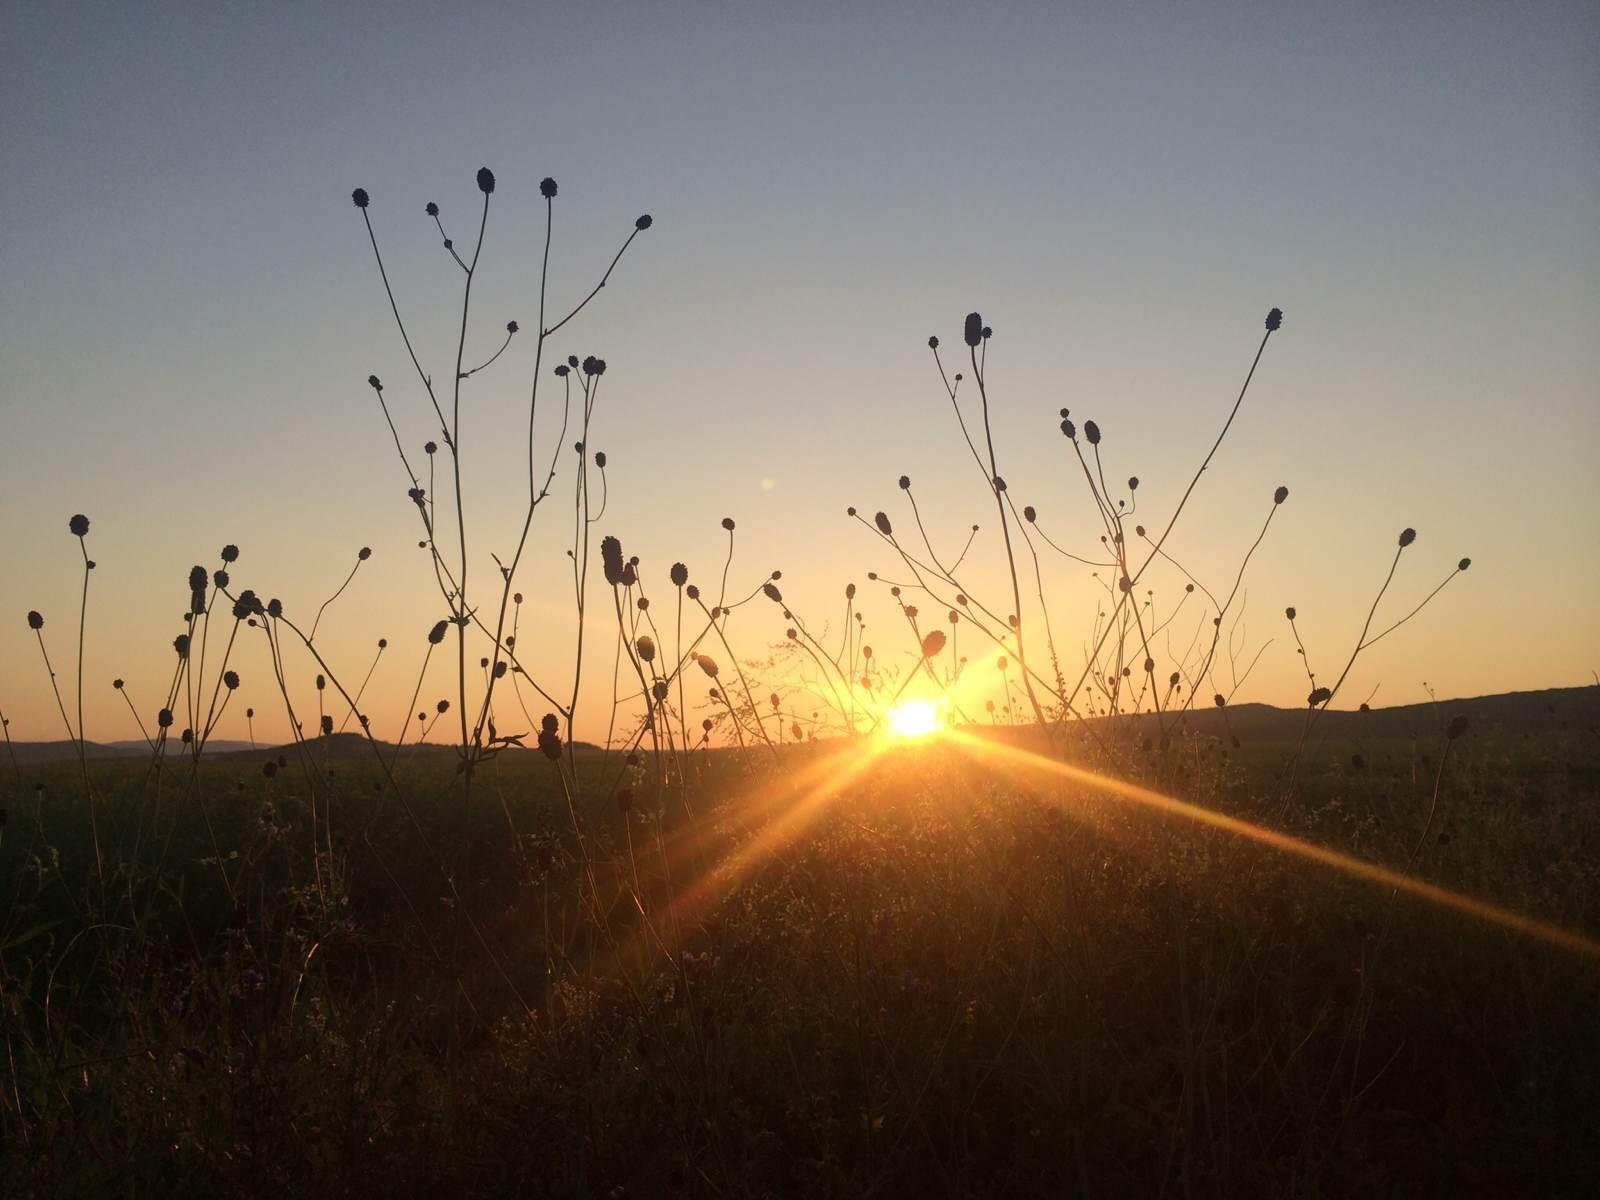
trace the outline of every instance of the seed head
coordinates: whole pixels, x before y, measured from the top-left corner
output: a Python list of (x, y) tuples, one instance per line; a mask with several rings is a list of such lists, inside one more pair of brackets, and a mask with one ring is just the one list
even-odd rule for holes
[(480, 191), (486, 195), (494, 193), (496, 183), (494, 175), (490, 169), (482, 166), (477, 173), (476, 180)]
[(970, 347), (975, 348), (980, 345), (983, 335), (983, 324), (980, 314), (973, 312), (965, 317), (964, 336), (965, 343)]
[(696, 656), (697, 663), (705, 674), (709, 677), (716, 678), (719, 673), (719, 668), (717, 663), (709, 655), (701, 654)]
[(1223, 708), (1226, 704), (1226, 698), (1221, 694), (1219, 693), (1214, 695), (1214, 703), (1217, 708)]
[(36, 611), (29, 611), (27, 615), (27, 622), (30, 629), (37, 631), (41, 629), (44, 623), (42, 615)]
[(1037, 514), (1035, 507), (1028, 505), (1023, 508), (1023, 515), (1025, 520), (1030, 523), (1035, 523)]
[(768, 582), (762, 585), (762, 593), (775, 603), (782, 604), (782, 596), (780, 591), (772, 582)]
[(846, 585), (845, 594), (847, 600), (853, 600), (857, 590), (855, 583), (851, 582)]
[(653, 219), (651, 215), (647, 214), (643, 214), (636, 219), (635, 225), (637, 230), (641, 231), (648, 230), (653, 225)]
[(1128, 479), (1128, 487), (1130, 491), (1136, 491), (1140, 483), (1139, 477), (1135, 476)]
[(351, 195), (354, 204), (357, 208), (365, 210), (368, 206), (370, 202), (370, 197), (365, 189), (359, 187), (354, 189)]
[(1458, 563), (1458, 571), (1465, 571), (1470, 567), (1472, 559), (1463, 557)]
[(174, 639), (173, 646), (177, 654), (180, 659), (187, 659), (189, 654), (190, 646), (190, 639), (188, 634), (180, 634)]
[(1274, 307), (1269, 312), (1266, 318), (1265, 327), (1268, 331), (1276, 331), (1281, 327), (1283, 316), (1282, 311), (1278, 308)]
[(681, 588), (687, 583), (688, 575), (688, 570), (685, 564), (681, 562), (677, 562), (672, 565), (670, 572), (671, 582), (676, 586)]
[(1289, 621), (1293, 621), (1296, 619), (1297, 611), (1294, 606), (1288, 606), (1285, 610), (1286, 617)]
[(540, 184), (540, 192), (542, 196), (548, 200), (552, 199), (557, 195), (558, 187), (556, 181), (551, 177), (545, 177)]
[(433, 626), (428, 635), (428, 640), (430, 644), (435, 645), (441, 644), (444, 638), (448, 625), (448, 621), (441, 619)]
[(1314, 708), (1327, 702), (1331, 697), (1331, 690), (1326, 687), (1317, 687), (1308, 695), (1308, 704)]
[(220, 554), (222, 561), (229, 563), (236, 561), (239, 556), (239, 550), (237, 546), (232, 544), (228, 544), (223, 547)]
[(71, 517), (69, 521), (69, 529), (72, 534), (81, 538), (88, 533), (90, 526), (89, 519), (84, 515), (78, 514)]
[(940, 344), (937, 336), (930, 336), (927, 344), (931, 350), (937, 350)]
[(1281, 485), (1274, 491), (1274, 501), (1275, 505), (1280, 505), (1285, 502), (1289, 493), (1287, 487)]
[(124, 680), (120, 678), (113, 679), (113, 687), (117, 690), (122, 690), (124, 687)]
[(1069, 419), (1063, 419), (1059, 425), (1064, 435), (1071, 439), (1076, 440), (1076, 427), (1073, 421)]
[(882, 534), (887, 537), (892, 535), (892, 525), (889, 518), (886, 513), (880, 511), (875, 514), (875, 524)]
[(1100, 441), (1100, 431), (1095, 421), (1089, 420), (1085, 422), (1084, 429), (1086, 440), (1092, 445), (1097, 445)]
[(655, 659), (656, 649), (654, 641), (649, 635), (641, 635), (636, 641), (636, 648), (639, 659), (647, 664)]
[(269, 600), (266, 609), (267, 615), (276, 618), (280, 618), (283, 614), (284, 609), (281, 600), (276, 598)]
[(1408, 527), (1401, 532), (1398, 539), (1398, 543), (1399, 547), (1404, 548), (1415, 542), (1416, 532), (1413, 528)]
[(165, 729), (172, 727), (174, 719), (172, 711), (167, 708), (163, 708), (158, 712), (157, 723), (160, 728)]
[(320, 724), (323, 736), (327, 736), (333, 734), (333, 720), (332, 716), (328, 714), (322, 715)]
[(931, 659), (941, 652), (947, 641), (946, 635), (942, 630), (934, 629), (924, 637), (921, 648), (923, 659)]
[(601, 540), (601, 553), (605, 580), (614, 586), (622, 584), (624, 575), (624, 563), (620, 541), (616, 537), (608, 535)]
[(433, 202), (428, 202), (425, 207), (426, 216), (438, 218), (440, 210), (438, 205)]
[(721, 522), (722, 529), (732, 532), (735, 528), (735, 522), (733, 518), (729, 517), (724, 517)]

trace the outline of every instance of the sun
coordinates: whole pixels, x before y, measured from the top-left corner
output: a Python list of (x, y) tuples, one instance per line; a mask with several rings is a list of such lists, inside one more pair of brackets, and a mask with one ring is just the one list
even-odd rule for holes
[(885, 730), (893, 740), (921, 740), (938, 733), (944, 726), (943, 715), (938, 704), (929, 700), (911, 699), (900, 703), (888, 711), (885, 720)]

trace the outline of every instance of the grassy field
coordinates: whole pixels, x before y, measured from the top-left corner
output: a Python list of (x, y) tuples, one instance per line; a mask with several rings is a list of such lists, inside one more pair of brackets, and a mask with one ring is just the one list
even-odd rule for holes
[[(4, 1194), (472, 1194), (546, 1196), (1587, 1195), (1600, 1164), (1591, 1133), (1600, 1102), (1600, 979), (1595, 959), (1107, 790), (1057, 768), (1097, 770), (1091, 741), (1031, 745), (1020, 735), (890, 746), (841, 740), (768, 751), (701, 753), (657, 802), (640, 766), (588, 752), (575, 760), (609, 799), (569, 813), (557, 770), (538, 753), (507, 753), (482, 766), (467, 807), (449, 753), (418, 753), (390, 776), (361, 744), (309, 742), (268, 779), (263, 752), (204, 763), (91, 762), (105, 863), (98, 877), (76, 764), (33, 765), (3, 785)], [(1317, 741), (1302, 756), (1292, 805), (1279, 803), (1292, 745), (1194, 736), (1120, 776), (1203, 809), (1267, 826), (1568, 929), (1600, 933), (1600, 749), (1591, 727), (1514, 731)]]

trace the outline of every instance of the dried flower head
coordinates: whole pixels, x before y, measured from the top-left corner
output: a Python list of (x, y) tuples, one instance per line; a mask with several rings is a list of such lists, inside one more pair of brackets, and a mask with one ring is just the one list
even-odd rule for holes
[(969, 347), (975, 348), (980, 345), (983, 334), (983, 324), (980, 314), (975, 311), (966, 315), (964, 327), (964, 340)]
[(1290, 621), (1295, 621), (1297, 614), (1297, 609), (1293, 606), (1288, 606), (1285, 610), (1286, 618)]
[(188, 634), (180, 634), (174, 639), (173, 646), (175, 651), (180, 659), (188, 659), (190, 648), (190, 639)]
[(1060, 424), (1061, 432), (1070, 439), (1076, 440), (1076, 427), (1073, 421), (1069, 419), (1063, 419)]
[(931, 350), (937, 350), (940, 344), (937, 336), (930, 336), (928, 339), (928, 345)]
[(428, 202), (425, 207), (426, 216), (438, 218), (440, 211), (439, 206), (434, 202)]
[(540, 184), (540, 192), (542, 196), (548, 200), (553, 199), (557, 194), (558, 190), (558, 186), (555, 180), (551, 177), (545, 177)]
[(670, 574), (671, 582), (676, 586), (681, 588), (687, 583), (688, 575), (688, 571), (686, 565), (681, 562), (675, 562), (670, 569)]
[(358, 187), (353, 190), (352, 194), (352, 200), (355, 206), (360, 209), (366, 209), (370, 203), (370, 199), (369, 195), (365, 189)]
[(332, 734), (334, 728), (332, 715), (324, 714), (321, 718), (320, 724), (323, 736), (328, 736)]
[(80, 538), (86, 536), (90, 527), (89, 519), (84, 514), (78, 514), (71, 517), (69, 521), (69, 531)]
[(1092, 420), (1087, 420), (1084, 425), (1084, 431), (1086, 439), (1091, 445), (1097, 445), (1101, 439), (1100, 431), (1096, 422)]
[(448, 621), (441, 619), (432, 627), (428, 635), (428, 640), (430, 644), (435, 645), (441, 644), (444, 639), (448, 625)]
[(762, 593), (769, 599), (776, 603), (782, 604), (782, 596), (780, 590), (770, 582), (762, 584)]
[(175, 720), (172, 711), (167, 708), (163, 708), (158, 712), (157, 721), (158, 727), (165, 729), (170, 728)]
[(1308, 703), (1312, 708), (1326, 703), (1331, 697), (1331, 689), (1319, 686), (1312, 691), (1308, 697)]
[(718, 664), (709, 655), (699, 654), (696, 658), (697, 663), (702, 670), (708, 677), (715, 678), (719, 675), (719, 669)]
[(726, 517), (721, 520), (721, 527), (725, 530), (731, 532), (736, 528), (734, 518)]
[(266, 614), (274, 618), (278, 618), (282, 617), (284, 609), (281, 599), (274, 598), (268, 601), (266, 608)]
[(892, 536), (892, 525), (889, 518), (885, 512), (880, 511), (875, 514), (874, 520), (877, 527), (884, 536)]
[(624, 575), (624, 563), (620, 541), (616, 537), (608, 535), (601, 540), (601, 552), (604, 576), (607, 582), (614, 586), (622, 584)]
[(27, 615), (27, 622), (30, 629), (37, 631), (42, 629), (44, 621), (42, 615), (36, 611), (30, 610)]
[(1269, 332), (1278, 330), (1281, 327), (1283, 315), (1282, 311), (1278, 308), (1274, 307), (1269, 312), (1266, 318), (1265, 327)]
[(223, 562), (227, 563), (231, 563), (237, 560), (240, 552), (237, 546), (233, 544), (227, 544), (222, 549), (220, 555)]
[(476, 178), (477, 186), (483, 194), (488, 195), (494, 192), (496, 184), (495, 176), (489, 168), (483, 167), (478, 170)]
[(923, 638), (921, 650), (924, 659), (933, 658), (942, 651), (945, 646), (947, 639), (946, 635), (942, 630), (934, 629)]
[(643, 214), (636, 219), (635, 225), (637, 230), (641, 231), (648, 230), (653, 225), (653, 219), (651, 215), (647, 214)]
[(1410, 545), (1415, 541), (1416, 535), (1416, 531), (1412, 528), (1408, 527), (1401, 532), (1398, 539), (1398, 543), (1399, 547), (1404, 548)]
[(1275, 505), (1280, 505), (1285, 502), (1289, 493), (1286, 486), (1279, 486), (1274, 493), (1274, 501)]
[(654, 660), (656, 653), (656, 647), (653, 639), (648, 635), (641, 635), (636, 642), (636, 650), (639, 658), (642, 662), (649, 663)]

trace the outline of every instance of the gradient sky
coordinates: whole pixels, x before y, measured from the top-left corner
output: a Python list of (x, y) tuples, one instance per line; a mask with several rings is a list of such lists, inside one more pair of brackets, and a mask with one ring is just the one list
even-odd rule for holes
[[(1600, 9), (1591, 4), (1149, 6), (809, 5), (334, 6), (6, 5), (0, 21), (0, 703), (19, 739), (63, 736), (25, 613), (39, 608), (70, 707), (80, 568), (67, 517), (93, 519), (86, 733), (101, 740), (138, 735), (109, 680), (125, 676), (148, 721), (169, 676), (189, 568), (238, 543), (237, 582), (310, 614), (368, 544), (375, 554), (323, 626), (335, 668), (359, 680), (380, 634), (392, 641), (367, 708), (386, 737), (404, 713), (429, 624), (444, 614), (367, 375), (383, 375), (409, 447), (435, 436), (388, 311), (350, 190), (362, 185), (424, 362), (448, 376), (459, 282), (421, 209), (437, 200), (459, 243), (478, 210), (473, 173), (487, 163), (499, 177), (469, 344), (488, 354), (507, 318), (534, 325), (542, 175), (560, 180), (552, 291), (572, 300), (590, 286), (639, 212), (655, 218), (603, 295), (551, 348), (604, 355), (610, 367), (593, 443), (612, 459), (607, 519), (661, 597), (675, 558), (708, 583), (720, 566), (723, 515), (739, 520), (739, 580), (782, 568), (785, 594), (813, 626), (838, 625), (840, 589), (858, 581), (884, 657), (908, 651), (865, 573), (892, 566), (844, 506), (906, 514), (895, 477), (908, 472), (941, 546), (984, 523), (976, 555), (997, 584), (998, 532), (925, 348), (929, 333), (959, 346), (962, 316), (976, 307), (996, 329), (989, 359), (1001, 471), (1059, 541), (1092, 552), (1098, 523), (1057, 424), (1060, 406), (1099, 421), (1116, 475), (1139, 474), (1141, 511), (1168, 513), (1227, 413), (1271, 305), (1286, 312), (1236, 426), (1169, 545), (1189, 569), (1224, 590), (1280, 482), (1292, 494), (1246, 576), (1248, 653), (1272, 639), (1241, 697), (1300, 704), (1307, 688), (1281, 610), (1294, 603), (1313, 661), (1326, 676), (1347, 656), (1402, 526), (1418, 528), (1386, 611), (1398, 615), (1469, 554), (1474, 568), (1358, 666), (1340, 700), (1387, 702), (1592, 682), (1600, 657)], [(524, 337), (466, 395), (462, 436), (481, 581), (514, 536), (532, 337)], [(554, 665), (571, 630), (559, 501), (541, 515), (523, 641)], [(1086, 570), (1052, 567), (1054, 622), (1073, 663), (1096, 601)], [(262, 736), (283, 736), (259, 646), (238, 661)], [(770, 605), (733, 626), (751, 657), (783, 634)], [(610, 647), (597, 656), (590, 710), (608, 688)], [(423, 699), (453, 693), (437, 669)]]

